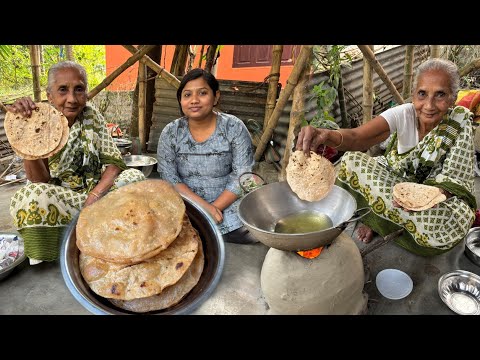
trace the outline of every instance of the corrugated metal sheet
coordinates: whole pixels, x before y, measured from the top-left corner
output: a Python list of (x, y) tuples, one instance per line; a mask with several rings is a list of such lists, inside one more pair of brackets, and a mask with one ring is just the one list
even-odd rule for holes
[[(360, 123), (363, 117), (362, 105), (363, 89), (363, 60), (358, 60), (351, 63), (351, 68), (342, 68), (342, 78), (345, 91), (346, 110), (350, 121)], [(405, 45), (376, 54), (376, 57), (400, 93), (402, 93), (403, 81)], [(375, 99), (373, 112), (375, 116), (393, 105), (394, 99), (387, 87), (374, 71), (373, 78)], [(288, 130), (292, 101), (290, 98), (279, 120), (273, 135), (274, 147), (283, 157)], [(316, 100), (311, 98), (311, 91), (315, 85), (328, 79), (328, 72), (320, 72), (311, 77), (305, 99), (306, 120), (311, 120), (314, 116), (316, 112)], [(415, 46), (414, 63), (414, 69), (421, 63), (427, 60), (428, 52), (428, 45)], [(339, 125), (341, 124), (341, 118), (338, 98), (334, 105), (332, 113)]]
[[(240, 81), (234, 80), (219, 80), (221, 96), (219, 103), (219, 108), (222, 112), (233, 114), (246, 122), (247, 119), (253, 119), (263, 124), (263, 120), (265, 113), (265, 107), (268, 88), (268, 84), (261, 82)], [(180, 113), (178, 103), (176, 97), (176, 90), (161, 77), (157, 77), (155, 85), (155, 96), (156, 100), (153, 107), (152, 126), (150, 130), (148, 146), (147, 148), (149, 152), (156, 152), (159, 137), (165, 125), (179, 117)]]

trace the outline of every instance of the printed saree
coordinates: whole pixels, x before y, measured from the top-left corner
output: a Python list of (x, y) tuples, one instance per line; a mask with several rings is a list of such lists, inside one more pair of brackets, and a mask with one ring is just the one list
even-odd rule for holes
[[(476, 205), (474, 194), (474, 169), (475, 153), (473, 143), (473, 133), (471, 121), (472, 113), (463, 107), (458, 106), (449, 110), (441, 122), (420, 141), (414, 148), (403, 154), (398, 154), (396, 144), (396, 133), (392, 137), (384, 156), (371, 157), (361, 152), (346, 152), (343, 156), (336, 184), (348, 190), (356, 199), (358, 208), (368, 206), (373, 210), (360, 221), (382, 236), (403, 228), (404, 232), (394, 242), (417, 255), (428, 256), (440, 254), (452, 248), (462, 240), (474, 221)], [(440, 187), (451, 193), (451, 197), (433, 208), (417, 212), (408, 212), (392, 206), (392, 189), (395, 184), (408, 181)]]
[(25, 252), (28, 257), (39, 260), (50, 261), (57, 260), (59, 253), (59, 247), (63, 232), (72, 219), (81, 209), (89, 193), (99, 181), (106, 166), (112, 164), (123, 170), (116, 179), (110, 191), (127, 184), (146, 179), (141, 171), (127, 168), (118, 149), (107, 131), (104, 118), (98, 111), (90, 106), (86, 106), (70, 129), (68, 141), (64, 148), (49, 159), (49, 164), (51, 179), (48, 183), (28, 183), (13, 195), (10, 205), (10, 212), (16, 227), (24, 240)]

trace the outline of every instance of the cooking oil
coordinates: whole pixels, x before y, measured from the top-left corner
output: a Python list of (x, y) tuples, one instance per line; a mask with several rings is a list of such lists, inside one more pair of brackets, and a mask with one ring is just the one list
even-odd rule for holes
[(285, 233), (289, 234), (306, 233), (320, 231), (329, 228), (333, 226), (333, 222), (326, 214), (310, 210), (306, 210), (285, 217), (281, 219), (276, 223), (274, 231), (277, 233)]

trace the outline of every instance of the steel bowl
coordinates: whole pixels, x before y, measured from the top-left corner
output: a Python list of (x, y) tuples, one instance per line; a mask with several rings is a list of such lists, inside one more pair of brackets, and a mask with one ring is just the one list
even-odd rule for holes
[(132, 141), (130, 140), (118, 138), (113, 138), (114, 142), (122, 155), (126, 155), (129, 153), (132, 143)]
[(465, 254), (472, 262), (478, 266), (480, 266), (480, 227), (471, 228), (465, 237), (465, 251), (464, 249)]
[(461, 270), (456, 270), (441, 276), (438, 282), (438, 292), (443, 302), (453, 311), (461, 315), (480, 315), (480, 276), (470, 272)]
[[(189, 314), (194, 310), (210, 296), (218, 284), (224, 267), (225, 252), (223, 238), (214, 220), (203, 208), (186, 197), (182, 196), (186, 206), (186, 211), (194, 228), (198, 231), (202, 242), (205, 260), (203, 272), (196, 286), (177, 304), (168, 308), (147, 313), (148, 314), (171, 315)], [(99, 296), (92, 291), (82, 277), (79, 266), (79, 251), (76, 245), (76, 235), (75, 231), (78, 215), (68, 227), (63, 239), (60, 254), (60, 264), (62, 275), (67, 287), (76, 300), (91, 313), (100, 315), (115, 314), (135, 314), (129, 311), (115, 307), (106, 299)]]
[(144, 173), (145, 177), (148, 177), (151, 173), (155, 164), (157, 164), (157, 159), (153, 157), (145, 155), (130, 155), (123, 158), (126, 164), (129, 168), (134, 168), (140, 170)]
[(16, 267), (23, 263), (26, 259), (26, 255), (24, 253), (24, 247), (23, 240), (18, 234), (12, 233), (8, 233), (0, 232), (0, 249), (7, 249), (6, 243), (12, 244), (16, 244), (16, 246), (13, 246), (14, 252), (14, 256), (9, 256), (4, 252), (0, 258), (0, 280), (2, 280), (9, 276), (14, 271)]
[[(368, 208), (359, 209), (358, 212), (364, 211), (360, 217), (352, 218), (357, 211), (357, 203), (353, 196), (345, 190), (335, 185), (326, 197), (319, 201), (310, 202), (300, 199), (291, 189), (287, 182), (275, 182), (257, 188), (243, 197), (238, 206), (238, 214), (240, 219), (255, 238), (267, 246), (281, 250), (292, 251), (300, 251), (307, 250), (330, 244), (345, 228), (349, 222), (358, 220), (369, 212)], [(313, 211), (325, 214), (332, 220), (332, 227), (319, 231), (304, 233), (278, 233), (274, 231), (278, 221), (290, 215), (295, 214), (302, 211)]]

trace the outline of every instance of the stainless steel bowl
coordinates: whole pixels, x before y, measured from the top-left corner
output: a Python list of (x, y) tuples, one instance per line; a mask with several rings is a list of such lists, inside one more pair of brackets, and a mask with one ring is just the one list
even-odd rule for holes
[(118, 138), (113, 138), (114, 140), (114, 142), (122, 155), (126, 155), (129, 153), (132, 143), (132, 141), (130, 140)]
[(24, 250), (23, 239), (17, 234), (0, 232), (0, 249), (6, 248), (5, 244), (6, 242), (13, 243), (18, 242), (17, 248), (18, 250), (15, 258), (13, 262), (5, 257), (3, 255), (0, 260), (0, 280), (1, 280), (9, 276), (14, 270), (18, 266), (23, 263), (26, 259), (26, 255), (24, 254)]
[[(151, 314), (169, 315), (178, 314), (189, 314), (194, 310), (210, 296), (218, 284), (224, 267), (225, 253), (223, 239), (212, 217), (201, 207), (187, 198), (182, 196), (186, 206), (186, 210), (192, 224), (198, 232), (202, 241), (205, 259), (204, 269), (198, 283), (179, 303), (169, 308), (148, 313)], [(75, 231), (78, 215), (69, 226), (64, 236), (60, 253), (60, 263), (62, 275), (67, 287), (77, 301), (85, 308), (92, 313), (101, 315), (114, 314), (133, 314), (133, 313), (116, 307), (107, 300), (99, 296), (92, 291), (82, 277), (79, 267), (79, 251), (76, 245), (76, 235)]]
[(465, 237), (465, 251), (464, 249), (465, 254), (472, 262), (478, 266), (480, 266), (480, 227), (471, 228)]
[[(357, 211), (366, 210), (362, 215), (356, 218), (351, 218), (357, 210), (357, 203), (353, 196), (345, 190), (335, 185), (326, 197), (319, 201), (310, 202), (300, 199), (291, 189), (287, 182), (275, 182), (257, 188), (243, 197), (238, 207), (239, 218), (256, 239), (266, 245), (280, 250), (291, 251), (307, 250), (330, 244), (345, 228), (348, 222), (358, 220), (369, 212), (368, 207)], [(303, 211), (313, 211), (327, 215), (331, 219), (333, 226), (324, 230), (306, 233), (279, 233), (274, 231), (278, 220)]]
[(151, 173), (155, 164), (157, 164), (157, 159), (153, 157), (145, 155), (130, 155), (123, 158), (125, 162), (128, 167), (133, 168), (140, 170), (144, 173), (145, 177), (148, 177)]
[(443, 275), (438, 282), (438, 290), (441, 300), (452, 310), (461, 315), (480, 315), (480, 276), (470, 272), (462, 270), (457, 270)]

